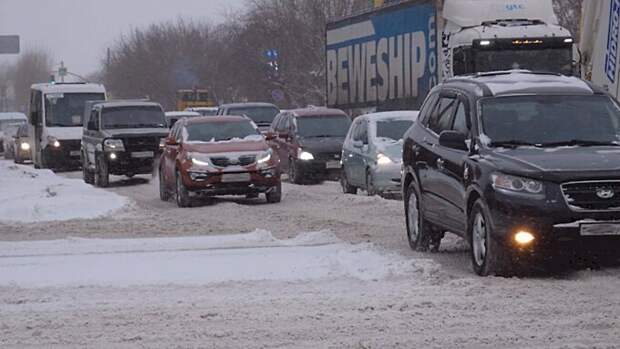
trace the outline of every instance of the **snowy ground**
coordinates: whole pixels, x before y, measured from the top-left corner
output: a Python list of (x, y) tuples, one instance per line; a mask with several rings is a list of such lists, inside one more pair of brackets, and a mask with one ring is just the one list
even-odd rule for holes
[[(620, 267), (606, 267), (599, 270), (562, 270), (521, 278), (479, 278), (472, 275), (466, 244), (453, 236), (448, 236), (439, 254), (411, 253), (405, 241), (402, 202), (341, 194), (336, 183), (313, 186), (284, 185), (283, 203), (271, 206), (260, 200), (226, 198), (212, 200), (192, 209), (177, 209), (174, 204), (158, 201), (156, 182), (144, 177), (115, 183), (108, 191), (127, 197), (132, 204), (106, 218), (24, 223), (0, 222), (0, 288), (0, 348), (46, 347), (260, 348), (620, 348)], [(79, 173), (67, 173), (62, 177), (79, 178)]]

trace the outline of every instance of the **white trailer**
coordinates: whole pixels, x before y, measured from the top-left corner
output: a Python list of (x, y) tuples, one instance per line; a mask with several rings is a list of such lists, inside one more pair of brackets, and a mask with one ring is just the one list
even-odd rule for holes
[(604, 88), (617, 99), (620, 97), (620, 86), (618, 72), (619, 59), (618, 52), (618, 44), (620, 40), (620, 0), (585, 0), (583, 4), (581, 36), (579, 48), (581, 55), (581, 73), (583, 78), (595, 84)]

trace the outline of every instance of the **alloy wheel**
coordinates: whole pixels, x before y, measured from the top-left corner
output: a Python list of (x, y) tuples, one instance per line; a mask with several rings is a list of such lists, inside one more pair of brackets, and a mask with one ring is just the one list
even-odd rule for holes
[(486, 258), (487, 250), (487, 246), (486, 242), (487, 238), (487, 227), (485, 219), (483, 215), (479, 211), (475, 217), (473, 222), (472, 237), (472, 246), (474, 257), (475, 262), (478, 266), (482, 266)]

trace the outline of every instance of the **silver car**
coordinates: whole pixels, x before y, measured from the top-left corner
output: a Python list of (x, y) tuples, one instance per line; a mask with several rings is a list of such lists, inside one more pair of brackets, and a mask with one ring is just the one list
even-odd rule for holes
[(405, 133), (412, 125), (418, 116), (418, 111), (396, 111), (363, 115), (355, 119), (352, 124), (344, 143), (342, 156), (343, 172), (341, 178), (342, 191), (348, 194), (356, 194), (359, 189), (363, 189), (370, 195), (387, 196), (401, 193), (400, 179), (402, 158), (402, 139)]

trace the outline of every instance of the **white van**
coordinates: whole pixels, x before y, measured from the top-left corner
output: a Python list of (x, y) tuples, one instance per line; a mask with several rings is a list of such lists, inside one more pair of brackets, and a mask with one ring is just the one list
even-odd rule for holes
[(29, 119), (29, 138), (32, 142), (32, 158), (36, 168), (51, 168), (55, 169), (66, 168), (76, 169), (80, 167), (80, 162), (83, 116), (85, 102), (92, 100), (106, 100), (106, 91), (103, 85), (86, 83), (44, 83), (32, 85), (31, 92)]

